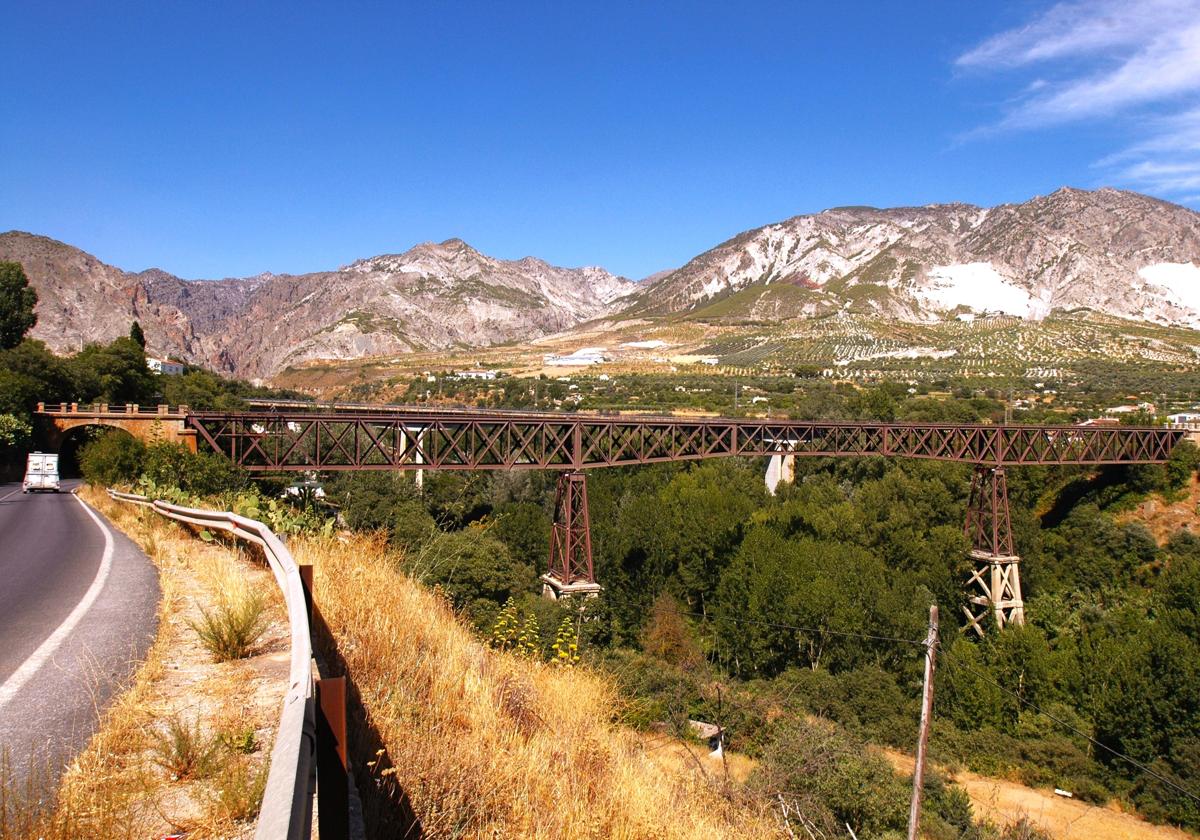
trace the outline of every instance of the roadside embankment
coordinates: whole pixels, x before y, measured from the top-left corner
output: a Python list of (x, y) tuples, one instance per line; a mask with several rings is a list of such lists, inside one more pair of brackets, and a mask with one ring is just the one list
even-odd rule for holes
[(616, 723), (622, 705), (612, 681), (584, 667), (561, 668), (527, 657), (487, 648), (460, 622), (444, 598), (398, 573), (381, 539), (359, 536), (292, 539), (289, 545), (297, 561), (315, 566), (314, 603), (337, 650), (330, 658), (348, 676), (353, 713), (351, 736), (370, 835), (484, 838), (666, 838), (771, 837), (781, 830), (761, 801), (688, 772), (664, 766), (647, 753), (643, 737)]
[[(100, 490), (84, 488), (79, 495), (139, 545), (158, 567), (162, 591), (158, 635), (130, 684), (105, 713), (96, 734), (64, 774), (52, 810), (29, 801), (20, 789), (0, 795), (0, 840), (35, 837), (51, 840), (82, 837), (145, 838), (186, 831), (188, 838), (251, 838), (288, 669), (288, 629), (283, 602), (269, 571), (232, 544), (202, 541), (184, 528), (142, 508), (116, 503)], [(195, 629), (230, 604), (259, 600), (262, 633), (251, 643), (249, 656), (217, 662)]]

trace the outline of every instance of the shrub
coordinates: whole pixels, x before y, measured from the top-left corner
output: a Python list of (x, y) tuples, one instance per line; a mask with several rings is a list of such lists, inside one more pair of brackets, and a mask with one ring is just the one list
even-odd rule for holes
[(266, 766), (256, 767), (245, 759), (239, 757), (226, 762), (213, 779), (214, 789), (209, 804), (209, 811), (219, 819), (232, 822), (244, 822), (256, 818), (260, 810), (268, 773)]
[(489, 627), (500, 607), (509, 597), (534, 590), (536, 579), (530, 567), (514, 559), (507, 546), (481, 527), (473, 526), (460, 531), (440, 532), (417, 552), (407, 551), (404, 561), (405, 570), (414, 575), (441, 586), (457, 609), (464, 610), (478, 626)]
[(176, 715), (168, 720), (165, 731), (156, 731), (152, 750), (154, 762), (172, 775), (173, 779), (180, 780), (206, 776), (213, 771), (217, 742), (203, 734), (198, 721), (190, 724)]
[(861, 836), (877, 836), (889, 831), (903, 831), (907, 824), (909, 794), (906, 786), (883, 757), (872, 752), (827, 721), (799, 723), (782, 728), (764, 755), (763, 761), (752, 777), (751, 782), (762, 792), (787, 791), (807, 805), (806, 816), (828, 834), (837, 834), (844, 823)]
[(146, 455), (146, 448), (142, 443), (125, 432), (117, 430), (103, 431), (81, 448), (79, 457), (81, 473), (89, 484), (108, 486), (131, 483), (141, 473)]
[(213, 611), (202, 609), (200, 622), (188, 622), (197, 633), (203, 645), (218, 662), (244, 658), (252, 653), (266, 628), (265, 603), (261, 595), (254, 593), (242, 593), (234, 597), (221, 601)]
[(142, 469), (142, 478), (160, 487), (177, 487), (186, 492), (201, 495), (210, 495), (237, 490), (246, 484), (245, 472), (221, 456), (193, 453), (183, 446), (175, 443), (156, 443), (147, 448)]
[(217, 740), (229, 751), (242, 754), (250, 754), (256, 751), (259, 745), (257, 740), (256, 731), (253, 724), (245, 724), (220, 731), (217, 736)]

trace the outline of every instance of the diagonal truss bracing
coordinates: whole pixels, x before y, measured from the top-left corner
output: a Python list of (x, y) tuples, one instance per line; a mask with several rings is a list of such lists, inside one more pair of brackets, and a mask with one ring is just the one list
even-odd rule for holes
[(191, 413), (186, 420), (212, 448), (250, 471), (358, 470), (369, 469), (548, 469), (569, 470), (728, 456), (791, 454), (799, 456), (897, 456), (1004, 466), (1028, 464), (1124, 464), (1164, 462), (1185, 431), (1160, 427), (1101, 427), (915, 423), (883, 423), (618, 416), (528, 412), (403, 410), (371, 412), (309, 412)]

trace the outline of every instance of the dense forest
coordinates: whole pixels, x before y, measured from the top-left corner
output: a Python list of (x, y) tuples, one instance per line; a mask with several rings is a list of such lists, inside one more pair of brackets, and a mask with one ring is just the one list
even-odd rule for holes
[[(938, 603), (943, 617), (932, 747), (935, 762), (1067, 789), (1089, 802), (1125, 801), (1150, 819), (1200, 829), (1200, 535), (1180, 530), (1162, 544), (1126, 513), (1150, 494), (1179, 497), (1194, 479), (1198, 450), (1181, 444), (1168, 465), (1091, 469), (1026, 467), (1008, 473), (1029, 623), (976, 638), (959, 630), (970, 563), (962, 527), (970, 471), (965, 465), (864, 458), (800, 460), (795, 483), (768, 495), (760, 458), (594, 470), (589, 489), (596, 572), (605, 592), (597, 599), (556, 604), (539, 596), (547, 559), (554, 475), (530, 472), (485, 474), (428, 473), (420, 489), (410, 474), (358, 473), (318, 476), (326, 495), (284, 492), (286, 482), (250, 479), (220, 459), (162, 444), (145, 447), (119, 432), (87, 440), (80, 457), (86, 477), (99, 483), (135, 485), (157, 494), (216, 497), (219, 503), (266, 518), (279, 530), (341, 526), (387, 533), (397, 565), (444, 592), (486, 639), (501, 619), (534, 628), (546, 650), (566, 618), (576, 624), (584, 660), (615, 675), (629, 699), (626, 722), (689, 737), (688, 719), (717, 722), (727, 730), (729, 747), (757, 759), (751, 786), (805, 797), (807, 814), (830, 831), (848, 822), (865, 838), (902, 831), (908, 811), (904, 781), (866, 742), (912, 751), (928, 605)], [(14, 462), (36, 435), (36, 401), (164, 402), (231, 409), (256, 390), (198, 370), (163, 378), (147, 371), (141, 331), (62, 359), (27, 337), (32, 305), (9, 268), (0, 267), (0, 302), (9, 314), (0, 325), (0, 456)], [(818, 383), (792, 412), (911, 419), (996, 420), (1004, 408), (992, 395), (969, 392), (936, 396), (892, 387), (844, 388)], [(965, 795), (934, 774), (928, 783), (927, 834), (936, 838), (995, 836), (973, 821)]]

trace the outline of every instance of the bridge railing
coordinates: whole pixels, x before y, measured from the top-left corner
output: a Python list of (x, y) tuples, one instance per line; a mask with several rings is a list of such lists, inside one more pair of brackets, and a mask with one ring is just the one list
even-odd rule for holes
[(108, 417), (115, 415), (139, 417), (162, 417), (181, 418), (190, 414), (190, 407), (185, 404), (174, 406), (160, 404), (153, 406), (143, 406), (138, 404), (74, 403), (52, 403), (38, 402), (38, 413), (57, 415), (103, 416)]
[(290, 625), (291, 645), (289, 676), (255, 835), (257, 840), (296, 839), (311, 837), (316, 726), (316, 705), (312, 669), (312, 650), (308, 607), (298, 566), (282, 541), (263, 523), (231, 513), (183, 507), (140, 495), (108, 490), (113, 499), (151, 508), (165, 517), (201, 528), (221, 530), (261, 547), (285, 600)]

